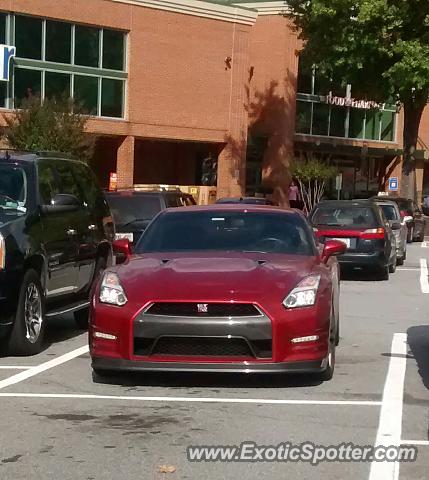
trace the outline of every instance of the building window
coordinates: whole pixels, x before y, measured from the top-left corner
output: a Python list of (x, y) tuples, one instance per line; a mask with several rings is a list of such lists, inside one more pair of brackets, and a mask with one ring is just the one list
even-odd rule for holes
[(83, 113), (90, 114), (94, 115), (98, 113), (98, 84), (99, 82), (97, 77), (74, 75), (74, 98)]
[(382, 111), (381, 114), (381, 140), (391, 142), (395, 140), (395, 129), (396, 113), (389, 111)]
[(101, 116), (112, 117), (122, 117), (123, 95), (123, 82), (119, 80), (115, 80), (103, 78), (102, 81), (101, 109)]
[(317, 135), (328, 136), (329, 118), (329, 113), (330, 109), (329, 105), (321, 103), (315, 103), (313, 107), (312, 135)]
[(103, 49), (102, 68), (123, 71), (124, 69), (124, 35), (122, 32), (104, 29), (103, 32)]
[(22, 104), (24, 100), (34, 97), (40, 97), (41, 93), (41, 83), (42, 73), (40, 70), (36, 70), (20, 68), (14, 68), (14, 91), (15, 105), (19, 108)]
[(62, 99), (65, 100), (69, 99), (71, 95), (70, 90), (70, 75), (63, 73), (52, 72), (48, 71), (50, 72), (45, 72), (45, 98), (55, 98), (58, 100)]
[(297, 133), (306, 134), (311, 134), (312, 108), (312, 103), (309, 102), (299, 101), (297, 103), (297, 108), (296, 129)]
[(0, 13), (0, 43), (2, 44), (6, 44), (6, 23), (7, 15), (2, 13)]
[(330, 118), (330, 128), (329, 135), (333, 137), (341, 137), (341, 138), (346, 136), (347, 109), (339, 107), (331, 107)]
[(45, 60), (58, 63), (71, 64), (71, 25), (65, 22), (51, 21), (47, 20), (46, 23), (46, 45)]
[(42, 58), (42, 20), (37, 18), (24, 16), (15, 16), (15, 44), (18, 56), (22, 58), (41, 60)]
[(99, 52), (100, 30), (95, 28), (77, 25), (75, 28), (75, 56), (74, 63), (77, 65), (92, 67), (99, 67)]

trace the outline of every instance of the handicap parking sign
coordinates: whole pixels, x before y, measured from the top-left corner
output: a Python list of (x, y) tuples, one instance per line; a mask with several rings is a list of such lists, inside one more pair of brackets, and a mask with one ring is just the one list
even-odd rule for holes
[(390, 179), (389, 177), (388, 189), (391, 191), (397, 191), (398, 189), (398, 178), (396, 177), (391, 177)]

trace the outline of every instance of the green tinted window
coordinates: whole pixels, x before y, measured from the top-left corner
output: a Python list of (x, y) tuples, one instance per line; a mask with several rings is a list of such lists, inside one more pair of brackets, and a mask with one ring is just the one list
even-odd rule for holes
[(62, 99), (66, 99), (70, 98), (70, 75), (61, 73), (49, 72), (45, 72), (45, 97), (52, 98)]
[(364, 128), (365, 110), (352, 109), (350, 110), (349, 137), (352, 138), (356, 138), (363, 139)]
[(123, 81), (118, 80), (106, 79), (102, 79), (102, 87), (101, 110), (101, 115), (109, 117), (122, 117), (123, 107)]
[(74, 98), (81, 108), (83, 113), (92, 114), (97, 114), (98, 96), (98, 78), (94, 77), (74, 75)]
[(396, 116), (394, 112), (384, 111), (381, 114), (381, 140), (386, 141), (394, 141), (395, 129), (395, 118)]
[(297, 101), (297, 110), (296, 125), (296, 129), (297, 133), (308, 134), (310, 133), (311, 129), (312, 104), (309, 102)]
[(345, 137), (345, 129), (347, 114), (347, 109), (343, 107), (331, 107), (330, 126), (330, 136), (339, 137)]
[(306, 62), (300, 58), (299, 63), (297, 91), (300, 93), (312, 94), (312, 69), (304, 63)]
[(330, 107), (326, 104), (316, 103), (313, 108), (313, 118), (312, 135), (328, 135), (329, 115), (329, 111)]
[(365, 139), (372, 140), (379, 140), (379, 112), (375, 110), (369, 110), (366, 112), (365, 135)]
[(21, 58), (37, 59), (41, 60), (42, 44), (42, 21), (36, 18), (24, 16), (15, 16), (15, 43), (17, 56)]
[(103, 30), (103, 68), (117, 70), (124, 70), (124, 35), (122, 32), (110, 30)]
[(95, 67), (99, 67), (99, 30), (94, 28), (76, 25), (75, 30), (75, 64), (84, 66)]
[(71, 63), (71, 25), (67, 23), (54, 21), (46, 21), (46, 51), (45, 56), (47, 61), (63, 63)]
[(6, 21), (7, 15), (2, 13), (0, 13), (0, 43), (2, 44), (6, 44)]
[(40, 96), (41, 92), (41, 71), (21, 68), (15, 68), (14, 75), (14, 89), (15, 107), (19, 107), (22, 105), (22, 101), (31, 97), (35, 97)]
[(6, 107), (7, 89), (7, 82), (0, 82), (0, 108), (2, 108)]

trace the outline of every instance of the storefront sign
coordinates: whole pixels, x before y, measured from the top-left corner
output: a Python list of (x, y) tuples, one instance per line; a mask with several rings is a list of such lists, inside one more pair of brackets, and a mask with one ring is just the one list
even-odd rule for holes
[(325, 98), (326, 103), (330, 105), (345, 107), (349, 107), (361, 109), (384, 109), (385, 104), (379, 103), (374, 101), (362, 100), (358, 100), (353, 98), (332, 96), (332, 94), (328, 94)]
[(0, 44), (0, 81), (4, 81), (8, 82), (10, 74), (10, 61), (16, 54), (16, 48), (13, 46), (11, 46)]

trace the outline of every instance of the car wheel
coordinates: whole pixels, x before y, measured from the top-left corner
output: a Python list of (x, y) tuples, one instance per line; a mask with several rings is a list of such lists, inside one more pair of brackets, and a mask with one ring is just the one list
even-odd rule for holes
[(397, 258), (396, 253), (393, 261), (389, 266), (389, 273), (395, 273), (396, 269), (397, 262)]
[(398, 258), (397, 259), (397, 264), (398, 266), (402, 266), (404, 264), (405, 256), (405, 251), (402, 256)]
[(109, 370), (108, 370), (93, 368), (92, 371), (92, 378), (94, 383), (110, 383), (115, 374), (116, 373)]
[(405, 261), (407, 257), (407, 248), (405, 247), (402, 259), (404, 260), (402, 261)]
[(44, 295), (39, 276), (35, 270), (30, 269), (25, 272), (20, 289), (14, 323), (8, 342), (7, 349), (10, 354), (19, 355), (34, 355), (38, 353), (42, 350), (43, 346), (45, 327), (44, 312)]
[(385, 266), (381, 268), (378, 275), (379, 280), (385, 281), (389, 280), (390, 268), (389, 266)]
[(331, 321), (329, 341), (329, 349), (327, 359), (327, 365), (324, 371), (321, 372), (320, 377), (321, 381), (328, 381), (332, 379), (334, 374), (335, 366), (335, 361), (336, 343), (339, 336), (338, 326), (335, 321), (335, 316), (333, 312), (331, 314)]
[[(89, 312), (89, 307), (74, 311), (74, 318), (75, 322), (79, 329), (85, 330), (88, 328)], [(105, 258), (100, 257), (97, 262), (94, 273), (92, 285), (97, 282), (100, 276), (105, 269), (107, 264)]]
[(412, 243), (413, 241), (414, 231), (414, 227), (412, 227), (408, 230), (407, 239), (407, 243)]
[(419, 242), (423, 242), (424, 240), (425, 235), (424, 233), (424, 229), (419, 235), (417, 238), (418, 243)]

